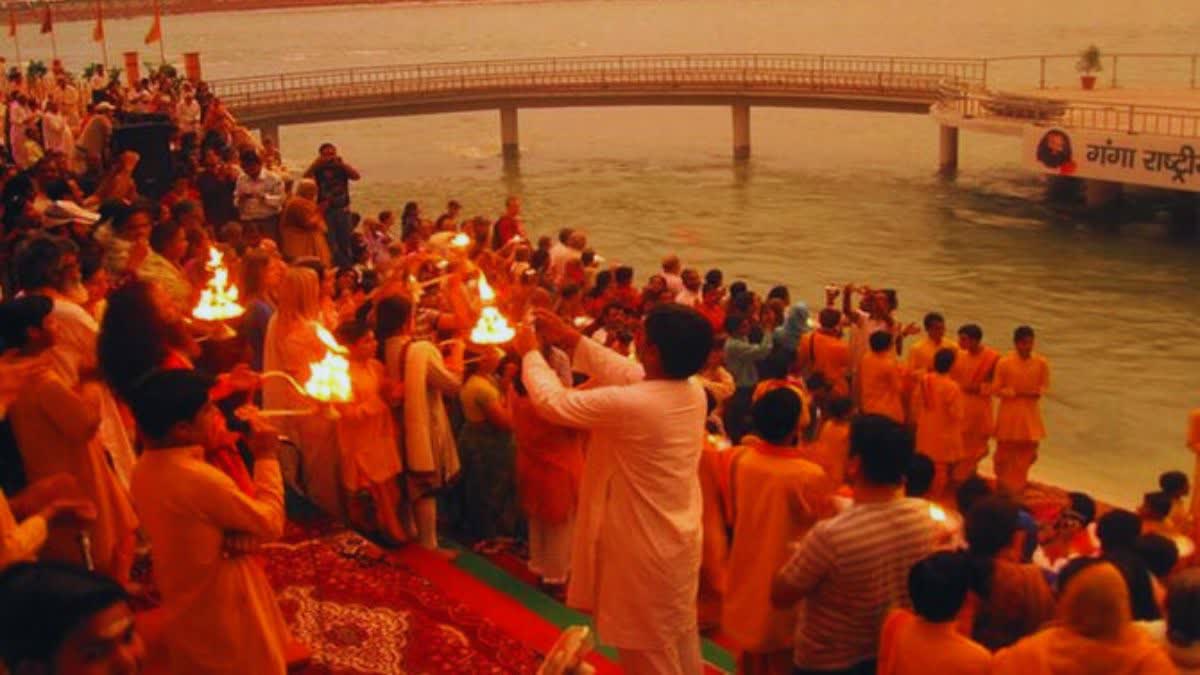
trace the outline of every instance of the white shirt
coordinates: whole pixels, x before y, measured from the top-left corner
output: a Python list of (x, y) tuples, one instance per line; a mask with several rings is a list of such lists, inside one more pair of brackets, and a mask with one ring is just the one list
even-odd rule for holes
[(700, 294), (684, 288), (684, 289), (676, 294), (674, 300), (676, 303), (691, 307), (695, 307), (700, 301)]
[(190, 102), (185, 99), (180, 101), (177, 106), (176, 111), (177, 119), (181, 132), (185, 133), (194, 131), (198, 128), (201, 118), (201, 109), (199, 103), (193, 98)]
[(565, 268), (569, 261), (573, 260), (578, 260), (582, 257), (582, 252), (563, 244), (556, 240), (551, 247), (549, 253), (549, 263), (548, 270), (550, 277), (556, 284), (560, 282), (565, 274)]
[(681, 275), (672, 273), (662, 272), (661, 274), (665, 281), (669, 292), (674, 296), (676, 296), (683, 292), (685, 289)]
[[(278, 216), (281, 211), (284, 197), (284, 186), (282, 180), (274, 173), (263, 169), (258, 178), (253, 178), (243, 172), (237, 180), (234, 193), (234, 202), (239, 211), (239, 217), (243, 220), (261, 220)], [(243, 202), (240, 197), (247, 194), (249, 199)]]
[(567, 390), (539, 352), (532, 352), (523, 358), (523, 378), (537, 413), (548, 422), (592, 432), (580, 491), (568, 602), (571, 606), (594, 611), (599, 635), (609, 644), (623, 649), (664, 649), (697, 630), (696, 600), (701, 554), (701, 497), (698, 468), (704, 435), (705, 397), (701, 385), (691, 380), (645, 380), (641, 365), (589, 340), (580, 340), (574, 352), (574, 369), (590, 376), (591, 389)]

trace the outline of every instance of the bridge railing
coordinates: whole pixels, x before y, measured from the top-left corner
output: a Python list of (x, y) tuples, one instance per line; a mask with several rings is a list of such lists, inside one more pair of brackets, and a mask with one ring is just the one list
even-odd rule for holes
[[(1173, 87), (1200, 88), (1200, 52), (1183, 53), (1123, 53), (1103, 54), (1101, 58), (1102, 70), (1095, 73), (1099, 87), (1169, 86)], [(988, 85), (994, 88), (998, 86), (1027, 88), (1078, 87), (1079, 74), (1075, 66), (1079, 59), (1079, 54), (1043, 54), (1039, 55), (1018, 55), (987, 58), (988, 70)]]
[(1027, 122), (1059, 125), (1075, 129), (1163, 135), (1200, 139), (1200, 108), (1171, 107), (1090, 100), (1078, 101), (993, 92), (981, 87), (956, 86), (948, 83), (943, 85), (939, 100), (935, 107), (939, 112), (952, 112), (968, 119)]
[(604, 88), (653, 89), (760, 90), (872, 91), (883, 95), (919, 92), (933, 100), (939, 82), (950, 81), (982, 85), (988, 69), (984, 60), (863, 56), (784, 54), (685, 54), (580, 57), (399, 65), (313, 71), (211, 81), (214, 92), (230, 107), (240, 111), (302, 103), (311, 105), (372, 95), (441, 96), (459, 93), (518, 91), (565, 91)]

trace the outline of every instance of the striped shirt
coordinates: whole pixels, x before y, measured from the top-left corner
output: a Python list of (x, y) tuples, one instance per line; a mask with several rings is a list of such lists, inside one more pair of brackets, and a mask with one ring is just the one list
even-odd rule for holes
[(919, 499), (898, 498), (887, 502), (854, 505), (834, 518), (819, 523), (812, 528), (780, 572), (785, 581), (803, 594), (805, 599), (796, 634), (795, 664), (800, 668), (815, 670), (840, 670), (876, 658), (880, 632), (885, 616), (893, 607), (910, 607), (907, 585), (908, 572), (913, 564), (932, 552), (937, 529), (929, 514), (928, 502)]

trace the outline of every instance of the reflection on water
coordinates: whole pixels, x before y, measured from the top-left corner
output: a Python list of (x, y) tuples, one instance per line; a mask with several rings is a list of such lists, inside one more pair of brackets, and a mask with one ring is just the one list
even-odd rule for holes
[[(305, 167), (321, 141), (331, 140), (367, 178), (353, 189), (356, 207), (368, 213), (417, 199), (432, 218), (450, 196), (474, 212), (497, 215), (508, 192), (523, 195), (529, 223), (542, 234), (566, 225), (584, 228), (608, 260), (633, 263), (645, 274), (670, 250), (697, 267), (722, 266), (728, 275), (762, 286), (784, 281), (799, 295), (818, 302), (825, 283), (853, 281), (900, 288), (903, 320), (918, 320), (926, 310), (942, 311), (953, 326), (970, 320), (982, 324), (991, 343), (1002, 348), (1018, 323), (1033, 324), (1052, 366), (1053, 393), (1045, 403), (1050, 435), (1034, 475), (1133, 504), (1163, 469), (1191, 466), (1183, 441), (1188, 406), (1200, 405), (1200, 333), (1193, 315), (1200, 306), (1200, 245), (1169, 240), (1153, 212), (1132, 212), (1118, 231), (1089, 227), (1067, 210), (1042, 203), (1043, 183), (1019, 168), (1017, 140), (963, 133), (959, 180), (950, 183), (935, 177), (937, 128), (924, 116), (797, 110), (753, 109), (753, 160), (731, 162), (730, 111), (722, 108), (522, 110), (520, 171), (504, 169), (499, 154), (499, 120), (495, 112), (348, 122), (283, 128), (283, 150), (291, 166)], [(987, 4), (930, 0), (887, 3), (835, 0), (580, 0), (556, 3), (464, 5), (406, 5), (273, 11), (167, 18), (167, 52), (201, 50), (207, 76), (215, 77), (359, 65), (582, 54), (724, 51), (970, 56), (1075, 51), (1092, 42), (1107, 51), (1182, 51), (1200, 31), (1200, 4), (1190, 0), (1104, 2), (1012, 0)], [(68, 65), (97, 59), (88, 21), (58, 25), (60, 49)], [(146, 20), (112, 20), (106, 26), (114, 50), (140, 46)], [(1036, 66), (1015, 63), (996, 75), (1012, 81), (1036, 77)], [(1137, 75), (1123, 62), (1121, 79), (1138, 83)]]

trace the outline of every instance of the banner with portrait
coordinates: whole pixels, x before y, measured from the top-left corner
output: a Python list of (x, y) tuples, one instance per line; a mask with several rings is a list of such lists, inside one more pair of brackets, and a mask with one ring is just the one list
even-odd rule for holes
[(1191, 140), (1172, 137), (1084, 130), (1030, 125), (1026, 127), (1023, 138), (1023, 157), (1026, 164), (1037, 171), (1048, 174), (1096, 179), (1170, 189), (1200, 192), (1200, 139)]

